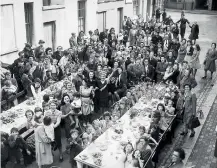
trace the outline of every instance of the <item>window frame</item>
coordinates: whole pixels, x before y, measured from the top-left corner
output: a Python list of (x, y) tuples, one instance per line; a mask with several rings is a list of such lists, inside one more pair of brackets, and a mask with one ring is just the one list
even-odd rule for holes
[[(85, 0), (82, 0), (78, 1), (77, 5), (78, 15), (78, 34), (80, 31), (84, 31), (85, 33), (86, 28), (86, 24), (85, 26), (86, 22), (86, 2)], [(83, 3), (83, 7), (82, 8), (78, 8), (82, 6), (81, 4)]]
[[(1, 4), (1, 8), (4, 6), (12, 6), (12, 11), (13, 23), (13, 27), (14, 41), (14, 47), (8, 50), (4, 51), (3, 52), (1, 48), (0, 56), (2, 56), (13, 53), (18, 51), (17, 44), (16, 31), (15, 24), (16, 26), (15, 22), (14, 7), (14, 5), (10, 3), (5, 3), (7, 4)], [(2, 43), (0, 47), (2, 48)], [(2, 12), (2, 9), (1, 10)], [(2, 17), (1, 18), (2, 20)]]

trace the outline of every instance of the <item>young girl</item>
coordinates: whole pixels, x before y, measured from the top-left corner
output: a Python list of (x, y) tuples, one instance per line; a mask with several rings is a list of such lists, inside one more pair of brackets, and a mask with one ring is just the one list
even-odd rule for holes
[(93, 128), (95, 129), (95, 135), (93, 136), (98, 137), (103, 133), (102, 129), (102, 126), (99, 120), (97, 119), (95, 120), (94, 120), (92, 124), (93, 124)]
[[(71, 103), (74, 113), (75, 124), (75, 128), (78, 128), (79, 127), (79, 123), (78, 116), (82, 114), (81, 109), (81, 103), (80, 94), (76, 92), (76, 93), (73, 94), (74, 99), (72, 103)], [(69, 115), (69, 117), (73, 124), (73, 122), (74, 121), (71, 115)]]
[(82, 138), (82, 146), (84, 150), (87, 146), (89, 146), (90, 143), (89, 138), (87, 133), (83, 133)]
[(105, 112), (104, 115), (104, 120), (101, 120), (102, 128), (103, 132), (104, 132), (109, 128), (113, 125), (112, 124), (111, 117), (109, 112)]
[(80, 138), (79, 139), (79, 134), (78, 130), (74, 129), (70, 131), (70, 134), (71, 136), (68, 141), (69, 141), (69, 146), (66, 148), (70, 148), (70, 158), (71, 168), (77, 168), (77, 164), (75, 160), (73, 159), (83, 150), (82, 146), (82, 142)]

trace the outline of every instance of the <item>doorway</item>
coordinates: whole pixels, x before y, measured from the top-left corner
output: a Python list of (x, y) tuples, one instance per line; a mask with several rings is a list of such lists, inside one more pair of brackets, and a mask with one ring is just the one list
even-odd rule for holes
[(52, 47), (53, 49), (53, 50), (57, 47), (55, 46), (56, 40), (56, 26), (55, 21), (51, 21), (53, 22), (48, 22), (44, 23), (44, 35), (45, 47)]
[(118, 24), (117, 22), (118, 27), (117, 28), (118, 32), (121, 31), (119, 30), (123, 28), (123, 8), (119, 8), (117, 9), (118, 13), (118, 18), (117, 16), (118, 20)]
[(102, 12), (97, 13), (98, 21), (98, 28), (99, 32), (103, 32), (106, 28), (106, 11)]
[(26, 42), (32, 45), (33, 39), (33, 3), (24, 3), (25, 20), (26, 34)]

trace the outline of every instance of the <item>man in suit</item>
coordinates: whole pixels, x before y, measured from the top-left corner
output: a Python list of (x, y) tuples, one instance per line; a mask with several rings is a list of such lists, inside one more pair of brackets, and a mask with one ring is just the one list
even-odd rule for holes
[(190, 24), (190, 22), (186, 19), (184, 14), (182, 14), (181, 17), (182, 18), (175, 23), (180, 23), (180, 33), (182, 40), (184, 38), (185, 34), (186, 27), (186, 23)]
[(116, 80), (116, 89), (117, 89), (114, 93), (116, 97), (117, 101), (118, 100), (125, 95), (125, 93), (127, 89), (127, 76), (126, 72), (123, 72), (123, 68), (121, 67), (119, 67), (117, 68), (118, 76)]
[(62, 46), (58, 46), (57, 48), (57, 52), (56, 50), (52, 56), (52, 58), (58, 60), (58, 62), (59, 62), (63, 55), (63, 50)]
[(44, 45), (45, 41), (41, 40), (40, 39), (38, 44), (40, 45), (37, 47), (36, 46), (34, 53), (35, 53), (35, 57), (37, 61), (42, 60), (41, 55), (42, 57), (43, 52), (45, 56), (45, 52)]
[(176, 39), (178, 38), (174, 38), (170, 44), (168, 48), (168, 50), (172, 50), (173, 52), (174, 58), (177, 59), (178, 55), (178, 51), (180, 47), (180, 44), (178, 40)]
[(155, 71), (152, 65), (149, 64), (149, 62), (148, 58), (145, 58), (143, 62), (144, 66), (144, 72), (142, 76), (145, 80), (151, 79), (149, 80), (153, 81), (155, 73)]
[(153, 68), (156, 69), (157, 63), (157, 61), (154, 56), (154, 52), (152, 50), (149, 55), (149, 64), (152, 65)]

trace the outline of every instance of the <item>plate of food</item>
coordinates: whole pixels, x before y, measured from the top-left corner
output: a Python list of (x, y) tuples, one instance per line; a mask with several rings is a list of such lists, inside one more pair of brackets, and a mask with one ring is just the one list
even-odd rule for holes
[(113, 139), (117, 141), (118, 141), (122, 138), (121, 137), (120, 135), (113, 135), (112, 138)]
[(96, 153), (92, 153), (93, 158), (102, 158), (102, 156), (103, 156), (101, 152), (94, 152)]
[(109, 148), (108, 147), (107, 145), (104, 145), (100, 146), (100, 148), (101, 151), (105, 151)]
[(127, 144), (127, 142), (126, 141), (122, 141), (121, 140), (120, 145), (125, 147)]
[(83, 160), (87, 160), (88, 158), (88, 156), (84, 154), (79, 156), (81, 157), (80, 158)]
[(94, 161), (94, 165), (95, 164), (98, 166), (102, 166), (102, 160), (101, 159), (97, 159)]

